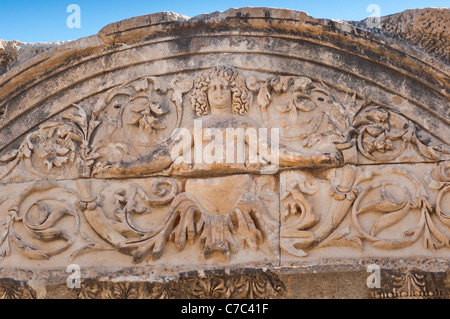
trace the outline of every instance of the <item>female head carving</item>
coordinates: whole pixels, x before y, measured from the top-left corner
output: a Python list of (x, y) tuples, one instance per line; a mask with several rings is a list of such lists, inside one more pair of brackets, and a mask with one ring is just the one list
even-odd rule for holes
[(247, 115), (249, 108), (249, 93), (244, 80), (236, 71), (228, 67), (220, 66), (211, 69), (200, 74), (195, 80), (194, 85), (194, 89), (191, 95), (191, 105), (198, 116), (204, 116), (215, 112), (226, 113), (230, 113), (241, 115)]

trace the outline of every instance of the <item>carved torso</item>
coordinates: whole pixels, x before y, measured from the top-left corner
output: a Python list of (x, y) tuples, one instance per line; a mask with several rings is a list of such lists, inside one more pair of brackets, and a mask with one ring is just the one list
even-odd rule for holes
[[(153, 24), (137, 28), (104, 30), (89, 44), (78, 44), (85, 60), (70, 60), (67, 67), (49, 56), (45, 70), (60, 70), (62, 75), (42, 72), (39, 61), (21, 73), (12, 69), (0, 78), (0, 169), (0, 254), (5, 266), (14, 267), (26, 259), (32, 267), (56, 267), (71, 262), (96, 267), (104, 260), (115, 266), (145, 265), (205, 269), (237, 265), (268, 266), (326, 263), (330, 260), (360, 260), (374, 257), (399, 258), (419, 256), (448, 259), (450, 255), (450, 204), (448, 98), (448, 66), (437, 60), (425, 63), (399, 44), (392, 48), (374, 35), (361, 35), (320, 25), (292, 25), (306, 18), (301, 15), (289, 18), (273, 17), (278, 23), (270, 24), (262, 12), (248, 9), (256, 16), (246, 22), (231, 9), (226, 19), (207, 18), (201, 23), (220, 23), (222, 33), (188, 28), (189, 22), (180, 18), (169, 25), (163, 42)], [(263, 35), (259, 23), (272, 31)], [(62, 49), (56, 55), (69, 54)], [(35, 79), (28, 83), (23, 76)]]

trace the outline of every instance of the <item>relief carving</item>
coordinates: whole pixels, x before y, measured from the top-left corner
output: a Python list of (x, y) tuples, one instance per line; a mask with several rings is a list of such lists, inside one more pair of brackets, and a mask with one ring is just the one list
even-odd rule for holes
[[(179, 134), (171, 140), (162, 141), (151, 154), (138, 160), (127, 163), (116, 162), (109, 166), (105, 166), (100, 170), (96, 170), (96, 176), (103, 177), (111, 177), (118, 174), (125, 176), (138, 173), (146, 174), (170, 167), (165, 173), (193, 174), (199, 171), (228, 171), (232, 170), (241, 172), (252, 171), (260, 165), (271, 165), (276, 161), (280, 166), (303, 167), (319, 166), (324, 167), (332, 167), (342, 165), (341, 153), (328, 150), (308, 150), (296, 151), (284, 145), (280, 146), (276, 155), (263, 150), (271, 147), (272, 142), (269, 136), (265, 142), (255, 141), (261, 139), (257, 130), (263, 126), (248, 115), (251, 104), (252, 97), (243, 77), (237, 71), (232, 68), (221, 66), (207, 70), (195, 77), (190, 99), (191, 107), (195, 114), (201, 122), (200, 132), (200, 139), (196, 138), (197, 134), (195, 125), (188, 123), (186, 128), (190, 133), (190, 142), (186, 142), (188, 148), (191, 143), (192, 150), (178, 158), (173, 158), (174, 149), (179, 141)], [(241, 161), (235, 160), (230, 164), (223, 150), (233, 141), (223, 137), (219, 138), (216, 131), (223, 129), (225, 134), (227, 128), (254, 130), (256, 135), (245, 134), (244, 149), (245, 159)], [(197, 147), (204, 153), (214, 154), (211, 163), (202, 162), (195, 158)], [(249, 156), (253, 151), (262, 163), (251, 163)], [(269, 126), (265, 129), (270, 129), (274, 126)], [(141, 117), (136, 121), (142, 121)], [(203, 143), (207, 144), (203, 149)], [(185, 163), (193, 163), (189, 166)], [(187, 108), (183, 107), (185, 113)], [(219, 150), (222, 157), (218, 155)]]
[(401, 163), (415, 162), (448, 160), (450, 152), (447, 146), (443, 144), (435, 145), (430, 140), (429, 136), (422, 137), (430, 145), (426, 145), (419, 136), (417, 126), (410, 120), (393, 110), (375, 105), (367, 100), (366, 104), (353, 120), (352, 128), (349, 132), (349, 141), (340, 145), (339, 149), (345, 149), (351, 146), (356, 145), (358, 151), (364, 158), (369, 160), (374, 163), (403, 162)]
[[(263, 8), (242, 8), (191, 19), (170, 13), (132, 20), (107, 27), (97, 35), (30, 58), (34, 61), (17, 60), (0, 78), (0, 261), (2, 269), (52, 269), (74, 263), (91, 270), (101, 267), (144, 269), (159, 278), (190, 269), (200, 269), (195, 275), (175, 281), (103, 281), (90, 276), (76, 293), (78, 298), (275, 298), (285, 295), (286, 287), (273, 273), (228, 273), (234, 267), (321, 266), (336, 258), (352, 265), (366, 258), (425, 258), (448, 261), (450, 244), (450, 150), (448, 140), (448, 72), (445, 63), (392, 38), (355, 28), (356, 24), (314, 19), (303, 13)], [(427, 297), (446, 292), (431, 285), (427, 274), (412, 271), (389, 276), (390, 283), (373, 296)], [(0, 281), (0, 298), (35, 298), (37, 293), (25, 284)], [(203, 31), (220, 24), (220, 35), (212, 31), (205, 39)], [(203, 270), (228, 270), (203, 277)], [(449, 12), (438, 9), (441, 17)], [(202, 28), (194, 27), (201, 20)]]
[(417, 269), (409, 269), (403, 272), (401, 271), (385, 271), (385, 272), (381, 279), (381, 288), (375, 290), (372, 294), (373, 298), (380, 299), (444, 299), (448, 298), (448, 290), (445, 285), (446, 273), (439, 273), (427, 272)]
[[(446, 202), (449, 187), (445, 161), (422, 176), (431, 189), (440, 191), (432, 200), (417, 176), (402, 167), (380, 172), (348, 165), (342, 167), (349, 149), (354, 149), (366, 160), (378, 163), (402, 161), (439, 161), (446, 158), (448, 152), (445, 145), (438, 145), (419, 131), (414, 123), (394, 110), (379, 106), (370, 100), (363, 100), (355, 93), (349, 98), (348, 92), (343, 95), (325, 84), (300, 76), (269, 77), (265, 80), (251, 76), (246, 79), (236, 69), (220, 66), (199, 73), (194, 77), (187, 75), (176, 76), (169, 80), (157, 77), (144, 77), (114, 88), (103, 94), (91, 112), (77, 103), (61, 115), (60, 120), (43, 124), (35, 132), (28, 134), (17, 150), (10, 151), (1, 157), (1, 178), (20, 179), (20, 172), (30, 173), (36, 178), (124, 177), (158, 172), (163, 175), (193, 176), (181, 183), (169, 178), (156, 179), (149, 192), (134, 182), (103, 195), (101, 189), (92, 189), (89, 180), (80, 180), (72, 190), (62, 190), (73, 197), (70, 208), (52, 209), (42, 203), (49, 199), (39, 198), (29, 208), (18, 205), (35, 191), (62, 187), (51, 183), (32, 187), (22, 194), (10, 208), (1, 239), (3, 257), (10, 253), (10, 240), (25, 254), (39, 258), (48, 258), (70, 247), (80, 227), (92, 229), (94, 236), (80, 233), (86, 243), (73, 252), (74, 257), (89, 250), (113, 250), (132, 255), (135, 262), (160, 258), (167, 243), (172, 242), (180, 251), (198, 239), (205, 258), (217, 253), (229, 258), (241, 249), (259, 250), (261, 246), (268, 246), (266, 253), (277, 255), (278, 246), (293, 256), (304, 257), (310, 249), (337, 246), (346, 246), (361, 249), (369, 241), (375, 248), (398, 249), (412, 245), (420, 237), (424, 237), (424, 247), (434, 249), (449, 246), (449, 235), (444, 228), (449, 226)], [(277, 215), (269, 213), (260, 192), (249, 191), (253, 181), (251, 175), (229, 175), (234, 172), (260, 172), (261, 167), (273, 164), (275, 155), (282, 170), (289, 168), (313, 167), (329, 170), (322, 173), (296, 172), (281, 183), (281, 239), (277, 244)], [(280, 146), (276, 154), (251, 140), (259, 136), (246, 135), (244, 140), (245, 154), (250, 157), (252, 150), (263, 162), (250, 164), (249, 157), (239, 163), (225, 163), (225, 152), (218, 156), (218, 150), (236, 141), (236, 135), (221, 141), (215, 135), (211, 143), (211, 130), (223, 128), (258, 129), (264, 125), (270, 128), (281, 127)], [(201, 120), (200, 141), (213, 155), (213, 162), (195, 162), (198, 139), (186, 144), (191, 151), (174, 159), (171, 153), (178, 140), (172, 137), (186, 116), (188, 131), (194, 135), (199, 133), (187, 114), (186, 102), (190, 102), (193, 113), (190, 118)], [(415, 228), (404, 230), (400, 237), (388, 239), (377, 235), (410, 215), (421, 212)], [(46, 241), (63, 240), (65, 244), (47, 251), (16, 234), (14, 224), (20, 224), (34, 238)], [(164, 208), (167, 214), (149, 229), (134, 223), (135, 216), (147, 216), (155, 206)], [(67, 213), (76, 219), (71, 236), (53, 225)], [(386, 172), (408, 178), (402, 183), (379, 180)], [(383, 214), (369, 227), (359, 219), (367, 214)], [(316, 198), (328, 196), (330, 213), (325, 215)], [(222, 173), (230, 176), (202, 179), (196, 178), (203, 172)], [(38, 222), (30, 223), (27, 218), (30, 210), (36, 211)], [(104, 202), (114, 203), (115, 211), (105, 211)], [(273, 142), (268, 138), (265, 143), (266, 147)], [(405, 183), (417, 186), (416, 191)], [(227, 192), (227, 199), (218, 199)], [(232, 190), (228, 185), (240, 185)]]
[[(275, 238), (277, 230), (277, 222), (268, 212), (261, 200), (253, 194), (249, 193), (252, 181), (248, 175), (241, 175), (221, 178), (201, 180), (197, 179), (191, 179), (186, 182), (185, 191), (177, 195), (173, 200), (163, 226), (156, 230), (143, 232), (145, 236), (137, 241), (128, 242), (122, 245), (120, 249), (138, 248), (134, 256), (134, 261), (142, 261), (151, 251), (153, 258), (160, 258), (166, 241), (172, 240), (181, 251), (187, 243), (193, 244), (198, 235), (206, 258), (215, 252), (221, 253), (228, 257), (239, 250), (239, 247), (257, 250), (260, 243), (267, 240), (272, 249), (269, 253), (276, 254), (277, 250)], [(228, 185), (240, 185), (227, 193), (227, 200), (219, 201), (215, 200), (228, 189)]]
[[(255, 178), (246, 175), (234, 175), (226, 177), (203, 179), (176, 180), (171, 178), (154, 178), (143, 183), (96, 183), (94, 187), (89, 179), (82, 179), (70, 183), (71, 187), (52, 182), (38, 182), (25, 189), (17, 199), (9, 205), (8, 214), (2, 224), (2, 235), (0, 243), (1, 256), (5, 257), (11, 255), (11, 243), (22, 254), (31, 259), (48, 259), (65, 251), (70, 248), (72, 258), (95, 251), (105, 251), (112, 250), (133, 256), (133, 262), (140, 262), (159, 259), (162, 255), (168, 242), (172, 242), (181, 252), (187, 245), (197, 247), (204, 257), (222, 255), (228, 260), (240, 250), (261, 251), (263, 255), (275, 257), (277, 253), (278, 222), (273, 209), (277, 207), (276, 184), (271, 176)], [(228, 185), (240, 185), (230, 191)], [(150, 223), (153, 227), (144, 226)], [(225, 200), (217, 200), (221, 196)]]
[[(79, 218), (76, 212), (75, 206), (71, 203), (74, 193), (70, 190), (49, 182), (42, 182), (26, 190), (16, 199), (14, 203), (9, 209), (6, 218), (3, 222), (2, 233), (0, 240), (0, 258), (2, 259), (11, 254), (11, 244), (18, 248), (20, 253), (32, 259), (48, 259), (52, 256), (60, 254), (69, 248), (72, 244), (79, 231)], [(47, 242), (58, 242), (53, 245), (46, 245)]]
[(247, 85), (251, 91), (257, 92), (256, 101), (260, 109), (264, 123), (268, 127), (277, 127), (281, 128), (280, 141), (297, 143), (289, 143), (294, 147), (302, 146), (306, 148), (310, 148), (318, 143), (323, 145), (327, 143), (332, 143), (333, 139), (341, 138), (350, 125), (345, 108), (330, 88), (323, 83), (316, 83), (310, 78), (302, 76), (295, 77), (291, 76), (280, 76), (264, 80), (251, 77), (247, 80)]
[[(257, 172), (263, 167), (278, 165), (283, 169), (312, 167), (327, 168), (338, 167), (344, 164), (435, 161), (449, 159), (448, 146), (439, 143), (419, 130), (413, 122), (394, 110), (379, 106), (370, 100), (362, 100), (357, 93), (340, 93), (326, 85), (303, 76), (279, 76), (265, 79), (248, 76), (246, 80), (238, 71), (230, 67), (218, 66), (193, 76), (184, 74), (167, 79), (156, 77), (144, 77), (111, 89), (102, 95), (93, 107), (75, 104), (57, 120), (41, 124), (39, 130), (29, 133), (17, 148), (0, 156), (0, 181), (15, 181), (38, 179), (58, 179), (96, 176), (101, 178), (155, 174), (192, 175), (205, 171), (238, 172)], [(218, 136), (217, 130), (232, 129), (237, 133), (244, 129), (244, 159), (234, 158), (233, 164), (225, 155), (226, 148), (235, 142), (236, 136)], [(180, 150), (180, 135), (175, 134), (182, 124), (190, 133), (190, 141), (184, 141), (181, 148), (189, 154), (176, 155)], [(200, 134), (196, 129), (186, 104), (190, 104), (195, 116), (201, 121)], [(203, 153), (214, 157), (211, 163), (199, 162), (198, 155), (199, 146)], [(271, 141), (276, 133), (279, 128), (278, 141)], [(354, 148), (359, 154), (356, 158), (351, 155)], [(271, 152), (272, 145), (278, 152)], [(254, 155), (259, 161), (251, 161)], [(261, 128), (269, 130), (263, 134)]]
[(100, 122), (94, 120), (90, 121), (87, 111), (82, 107), (78, 105), (73, 105), (72, 110), (63, 116), (63, 121), (43, 123), (38, 130), (27, 135), (18, 148), (8, 152), (0, 158), (0, 180), (9, 180), (14, 181), (21, 178), (48, 179), (53, 178), (60, 179), (61, 177), (74, 178), (78, 176), (83, 177), (89, 177), (91, 168), (97, 156), (92, 150), (90, 144), (92, 136)]
[[(144, 158), (166, 147), (170, 137), (170, 133), (180, 125), (182, 117), (182, 95), (192, 88), (192, 80), (183, 76), (169, 83), (157, 77), (146, 77), (125, 84), (106, 93), (97, 103), (94, 108), (93, 114), (102, 124), (93, 142), (95, 150), (100, 154), (100, 158), (96, 164), (93, 174), (113, 164), (121, 162), (128, 163)], [(162, 169), (158, 167), (154, 169)]]
[[(346, 233), (344, 233), (329, 237), (336, 229), (340, 225), (354, 201), (358, 192), (353, 186), (356, 170), (353, 166), (345, 166), (344, 168), (335, 171), (331, 181), (321, 180), (317, 180), (310, 174), (306, 174), (298, 172), (287, 172), (282, 179), (282, 193), (283, 191), (283, 186), (287, 186), (285, 191), (289, 192), (286, 197), (282, 196), (282, 211), (289, 216), (296, 216), (300, 217), (300, 223), (292, 218), (290, 222), (283, 222), (281, 228), (281, 246), (285, 251), (294, 256), (303, 257), (307, 256), (306, 250), (318, 246), (325, 246), (330, 244), (341, 245), (359, 246), (360, 242), (357, 238), (347, 238)], [(330, 200), (329, 205), (329, 214), (324, 218), (321, 217), (321, 206), (310, 198), (315, 195), (329, 196)], [(320, 193), (319, 190), (323, 192), (327, 189), (326, 193)], [(308, 189), (305, 185), (312, 185)], [(298, 180), (303, 181), (299, 184)], [(298, 186), (298, 190), (294, 189)], [(288, 198), (292, 195), (292, 199)]]
[(9, 279), (2, 279), (0, 282), (0, 299), (36, 299), (36, 292), (25, 283)]
[[(306, 257), (308, 251), (329, 246), (346, 246), (356, 248), (362, 252), (368, 249), (367, 244), (375, 248), (385, 250), (398, 250), (414, 245), (416, 251), (421, 249), (417, 244), (420, 238), (424, 249), (432, 251), (450, 247), (450, 232), (447, 211), (442, 211), (442, 205), (448, 207), (448, 162), (442, 162), (430, 170), (428, 165), (420, 170), (425, 173), (421, 176), (403, 166), (383, 166), (376, 169), (368, 167), (360, 168), (349, 166), (336, 170), (335, 176), (342, 176), (339, 184), (333, 184), (330, 178), (320, 179), (297, 172), (287, 173), (283, 181), (288, 195), (282, 197), (282, 211), (288, 216), (298, 216), (295, 218), (282, 220), (281, 237), (281, 247), (289, 254), (300, 257)], [(329, 200), (325, 204), (316, 199), (321, 195), (319, 189), (329, 187)], [(311, 189), (303, 187), (309, 178), (309, 185), (317, 185)], [(298, 183), (299, 178), (304, 183)]]
[[(405, 169), (394, 169), (382, 173), (397, 175), (401, 181), (400, 175), (407, 177), (410, 182), (409, 184), (392, 181), (385, 181), (372, 184), (361, 192), (352, 209), (352, 220), (354, 225), (364, 238), (372, 242), (373, 247), (378, 247), (386, 249), (396, 249), (408, 246), (412, 244), (422, 237), (424, 247), (428, 249), (437, 249), (445, 247), (449, 247), (450, 236), (446, 230), (440, 231), (442, 225), (445, 229), (446, 224), (442, 222), (442, 216), (438, 220), (433, 217), (437, 215), (435, 204), (430, 203), (430, 197), (421, 182), (414, 173)], [(419, 215), (419, 219), (411, 229), (404, 229), (402, 233), (391, 239), (384, 239), (377, 236), (382, 230), (400, 222), (413, 214), (416, 210)], [(381, 213), (383, 215), (376, 219), (371, 227), (370, 234), (365, 230), (363, 230), (357, 217), (367, 212)], [(378, 195), (376, 201), (365, 202), (364, 198), (368, 193), (375, 191)], [(374, 172), (369, 178), (371, 179), (380, 173)], [(410, 185), (416, 186), (411, 189)]]
[(286, 295), (287, 290), (283, 282), (275, 274), (268, 272), (242, 274), (190, 277), (181, 277), (177, 279), (168, 281), (143, 283), (133, 282), (116, 282), (116, 283), (87, 280), (81, 283), (81, 288), (77, 293), (78, 299), (192, 299), (263, 299), (280, 298)]

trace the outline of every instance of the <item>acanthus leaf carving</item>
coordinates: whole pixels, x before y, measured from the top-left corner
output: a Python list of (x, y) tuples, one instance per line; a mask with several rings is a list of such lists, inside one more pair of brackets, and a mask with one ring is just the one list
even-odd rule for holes
[(65, 176), (72, 177), (78, 176), (85, 177), (89, 177), (91, 173), (91, 168), (98, 155), (93, 151), (90, 145), (93, 134), (100, 122), (95, 120), (91, 121), (87, 111), (81, 106), (74, 104), (71, 109), (76, 108), (76, 112), (63, 115), (63, 121), (47, 122), (41, 125), (38, 130), (28, 134), (18, 148), (8, 152), (0, 158), (0, 179), (7, 178), (18, 165), (23, 164), (22, 170), (36, 178), (45, 178)]
[[(312, 198), (319, 190), (322, 184), (311, 179), (308, 184), (317, 184), (312, 191), (304, 187), (300, 187), (301, 193), (295, 192), (295, 188), (293, 194), (297, 193), (300, 211), (306, 218), (307, 212), (310, 217), (311, 223), (304, 224), (302, 219), (295, 222), (287, 223), (282, 223), (281, 234), (281, 245), (284, 250), (290, 254), (299, 257), (304, 257), (308, 256), (307, 250), (311, 250), (315, 247), (324, 247), (331, 244), (332, 242), (342, 244), (348, 243), (352, 246), (358, 245), (358, 240), (351, 236), (346, 231), (342, 231), (333, 237), (328, 238), (341, 224), (347, 214), (355, 199), (358, 192), (353, 186), (356, 173), (356, 169), (351, 166), (346, 166), (340, 169), (334, 179), (333, 183), (327, 183), (329, 188), (329, 195), (331, 199), (331, 203), (328, 216), (322, 219), (317, 207), (312, 204)], [(292, 187), (298, 185), (298, 183), (293, 183), (287, 188), (292, 194)], [(313, 178), (309, 175), (301, 177), (303, 181)], [(295, 176), (299, 176), (299, 172), (295, 172)]]
[[(333, 246), (345, 246), (355, 248), (364, 253), (367, 244), (375, 248), (386, 250), (400, 250), (418, 244), (422, 238), (422, 248), (433, 251), (450, 247), (450, 237), (448, 211), (443, 208), (443, 204), (448, 202), (447, 195), (449, 191), (448, 183), (447, 162), (435, 163), (434, 170), (426, 172), (423, 177), (424, 184), (415, 173), (401, 166), (387, 166), (379, 170), (367, 168), (363, 169), (358, 169), (347, 166), (339, 170), (345, 173), (340, 185), (331, 184), (329, 195), (331, 202), (328, 216), (320, 221), (316, 226), (312, 224), (302, 228), (302, 220), (297, 220), (292, 224), (283, 221), (281, 231), (281, 246), (289, 254), (299, 257), (306, 257), (310, 250)], [(312, 206), (314, 194), (307, 194), (303, 193), (301, 210), (305, 211), (312, 210), (317, 214), (324, 209), (322, 205)], [(289, 201), (283, 200), (289, 209)], [(290, 185), (288, 190), (296, 186)], [(428, 190), (424, 185), (431, 186)], [(361, 172), (356, 175), (357, 169)]]
[[(423, 244), (426, 249), (438, 249), (444, 247), (449, 247), (450, 236), (442, 232), (436, 225), (436, 221), (432, 216), (436, 214), (436, 205), (431, 205), (429, 196), (421, 183), (414, 173), (405, 169), (394, 169), (391, 171), (400, 178), (401, 176), (406, 177), (410, 181), (409, 185), (414, 185), (415, 190), (414, 192), (405, 186), (393, 181), (389, 181), (373, 183), (368, 187), (364, 189), (356, 200), (352, 209), (352, 218), (353, 224), (364, 238), (372, 243), (372, 246), (387, 249), (397, 249), (406, 247), (412, 245), (423, 235)], [(414, 210), (419, 211), (419, 218), (416, 222), (413, 228), (405, 229), (399, 237), (390, 239), (379, 237), (377, 234), (382, 230), (388, 228), (392, 225), (397, 224), (408, 216), (412, 215)], [(362, 228), (358, 220), (358, 215), (363, 214), (369, 212), (379, 212), (383, 214), (375, 221), (369, 233)], [(361, 203), (368, 193), (374, 191), (379, 192), (379, 199), (365, 204)], [(397, 194), (397, 199), (390, 193), (394, 188)], [(372, 176), (378, 175), (380, 173), (374, 172)]]
[[(169, 211), (160, 226), (152, 230), (139, 230), (144, 235), (139, 239), (126, 242), (120, 245), (120, 249), (126, 251), (134, 251), (134, 262), (142, 262), (150, 253), (154, 259), (160, 258), (167, 242), (172, 241), (181, 251), (188, 243), (193, 244), (197, 235), (203, 248), (203, 252), (206, 258), (217, 252), (229, 257), (238, 251), (239, 247), (257, 250), (260, 242), (267, 240), (271, 243), (272, 249), (276, 250), (273, 236), (276, 228), (275, 220), (270, 215), (261, 200), (257, 197), (249, 193), (237, 193), (236, 200), (225, 207), (221, 204), (217, 203), (204, 207), (194, 193), (189, 193), (189, 190), (206, 191), (201, 182), (196, 188), (188, 186), (186, 191), (176, 195), (173, 199)], [(217, 179), (211, 181), (218, 184), (218, 188), (225, 185), (225, 180)], [(244, 176), (244, 184), (248, 177)]]
[[(98, 132), (93, 142), (93, 146), (100, 155), (93, 170), (93, 175), (97, 175), (108, 169), (117, 170), (122, 163), (129, 163), (140, 160), (144, 157), (151, 157), (155, 154), (162, 154), (168, 147), (172, 131), (180, 126), (182, 118), (182, 103), (183, 97), (192, 87), (192, 79), (188, 76), (182, 76), (169, 82), (156, 76), (150, 76), (138, 79), (109, 90), (97, 103), (94, 109), (95, 118), (102, 122)], [(168, 165), (161, 167), (156, 164), (156, 171), (163, 169)]]
[[(281, 129), (280, 140), (288, 144), (279, 149), (319, 149), (318, 155), (311, 161), (296, 160), (304, 166), (340, 166), (343, 162), (355, 164), (368, 161), (378, 163), (399, 162), (436, 161), (447, 159), (450, 151), (447, 146), (421, 136), (417, 125), (394, 109), (383, 106), (377, 102), (366, 98), (361, 103), (361, 95), (355, 92), (343, 91), (339, 93), (335, 87), (318, 80), (300, 75), (259, 77), (253, 74), (246, 78), (233, 68), (218, 66), (203, 72), (194, 78), (185, 74), (170, 77), (148, 76), (127, 82), (111, 89), (101, 96), (91, 111), (74, 103), (77, 112), (63, 115), (69, 122), (50, 122), (42, 124), (39, 130), (29, 134), (17, 149), (11, 150), (0, 157), (0, 179), (4, 179), (16, 169), (19, 163), (24, 162), (28, 170), (37, 178), (63, 175), (68, 178), (93, 176), (110, 169), (111, 174), (123, 174), (131, 170), (130, 165), (143, 166), (142, 170), (153, 173), (169, 168), (171, 164), (178, 165), (162, 155), (169, 152), (171, 131), (180, 126), (185, 110), (184, 97), (190, 92), (191, 104), (198, 116), (207, 116), (208, 99), (205, 95), (211, 78), (223, 76), (229, 78), (233, 87), (232, 114), (247, 115), (252, 101), (259, 105), (264, 125), (269, 128), (277, 127)], [(340, 152), (356, 146), (361, 160), (342, 158)], [(139, 161), (145, 158), (155, 163), (151, 169)], [(186, 164), (182, 167), (188, 172), (192, 170)], [(72, 169), (79, 172), (67, 172), (66, 169)], [(251, 98), (253, 92), (257, 99)], [(169, 169), (166, 173), (177, 171)], [(9, 176), (13, 181), (17, 177)]]
[(349, 224), (342, 229), (334, 234), (329, 236), (317, 245), (317, 248), (330, 247), (341, 246), (354, 248), (362, 251), (363, 247), (362, 238), (359, 234), (354, 234)]
[[(3, 220), (0, 239), (0, 251), (2, 257), (10, 256), (12, 244), (15, 250), (31, 259), (49, 259), (66, 251), (73, 247), (70, 251), (71, 258), (94, 251), (113, 251), (133, 256), (134, 262), (144, 262), (150, 254), (153, 260), (160, 259), (169, 243), (181, 251), (187, 246), (193, 246), (203, 252), (203, 258), (207, 259), (222, 256), (229, 261), (237, 252), (248, 250), (262, 253), (268, 256), (276, 256), (278, 248), (277, 239), (277, 221), (265, 204), (273, 201), (275, 184), (264, 178), (256, 185), (249, 175), (236, 175), (231, 177), (213, 178), (205, 181), (199, 180), (178, 181), (170, 178), (154, 178), (152, 184), (129, 183), (124, 187), (113, 187), (106, 183), (99, 185), (88, 179), (80, 179), (70, 184), (76, 187), (71, 188), (64, 186), (65, 182), (38, 182), (31, 185), (16, 199), (9, 204), (9, 213)], [(240, 184), (240, 188), (229, 194), (230, 198), (224, 201), (217, 201), (215, 194), (226, 190), (230, 182)], [(142, 227), (142, 221), (151, 220), (155, 210), (159, 212), (151, 227)], [(264, 187), (256, 194), (252, 193), (254, 188)], [(103, 193), (105, 186), (109, 191)]]

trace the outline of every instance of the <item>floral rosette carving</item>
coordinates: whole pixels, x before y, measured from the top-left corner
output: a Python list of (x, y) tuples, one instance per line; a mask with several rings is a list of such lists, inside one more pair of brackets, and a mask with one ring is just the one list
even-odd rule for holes
[(180, 126), (182, 110), (182, 95), (192, 88), (192, 79), (183, 75), (170, 81), (156, 77), (145, 77), (134, 80), (112, 89), (102, 96), (94, 107), (93, 114), (95, 118), (103, 122), (93, 142), (94, 147), (99, 154), (99, 159), (94, 170), (95, 173), (111, 166), (111, 163), (128, 162), (136, 160), (147, 154), (151, 154), (169, 140), (171, 131)]
[(441, 222), (450, 228), (450, 210), (448, 209), (450, 201), (450, 162), (442, 162), (431, 171), (425, 174), (424, 179), (430, 189), (437, 190), (439, 191), (437, 195), (436, 202), (436, 214)]
[[(443, 155), (449, 154), (449, 150), (443, 145), (427, 145), (419, 139), (416, 126), (413, 122), (394, 111), (389, 109), (371, 105), (372, 103), (368, 101), (369, 106), (364, 108), (355, 118), (352, 125), (353, 129), (351, 134), (355, 136), (355, 142), (360, 153), (367, 159), (377, 162), (389, 162), (406, 155), (406, 151), (408, 147), (415, 146), (415, 152), (427, 160), (439, 160), (445, 157)], [(411, 160), (413, 155), (409, 155), (403, 160)]]
[(90, 169), (94, 163), (96, 157), (89, 145), (92, 134), (100, 122), (94, 121), (89, 121), (88, 113), (81, 106), (73, 105), (77, 112), (68, 112), (63, 118), (70, 121), (47, 122), (41, 125), (38, 130), (28, 134), (18, 148), (8, 152), (0, 158), (0, 180), (9, 175), (16, 167), (22, 163), (27, 174), (24, 178), (29, 178), (28, 173), (39, 178), (59, 178), (64, 175), (68, 177), (75, 177), (79, 175), (85, 177), (90, 175)]

